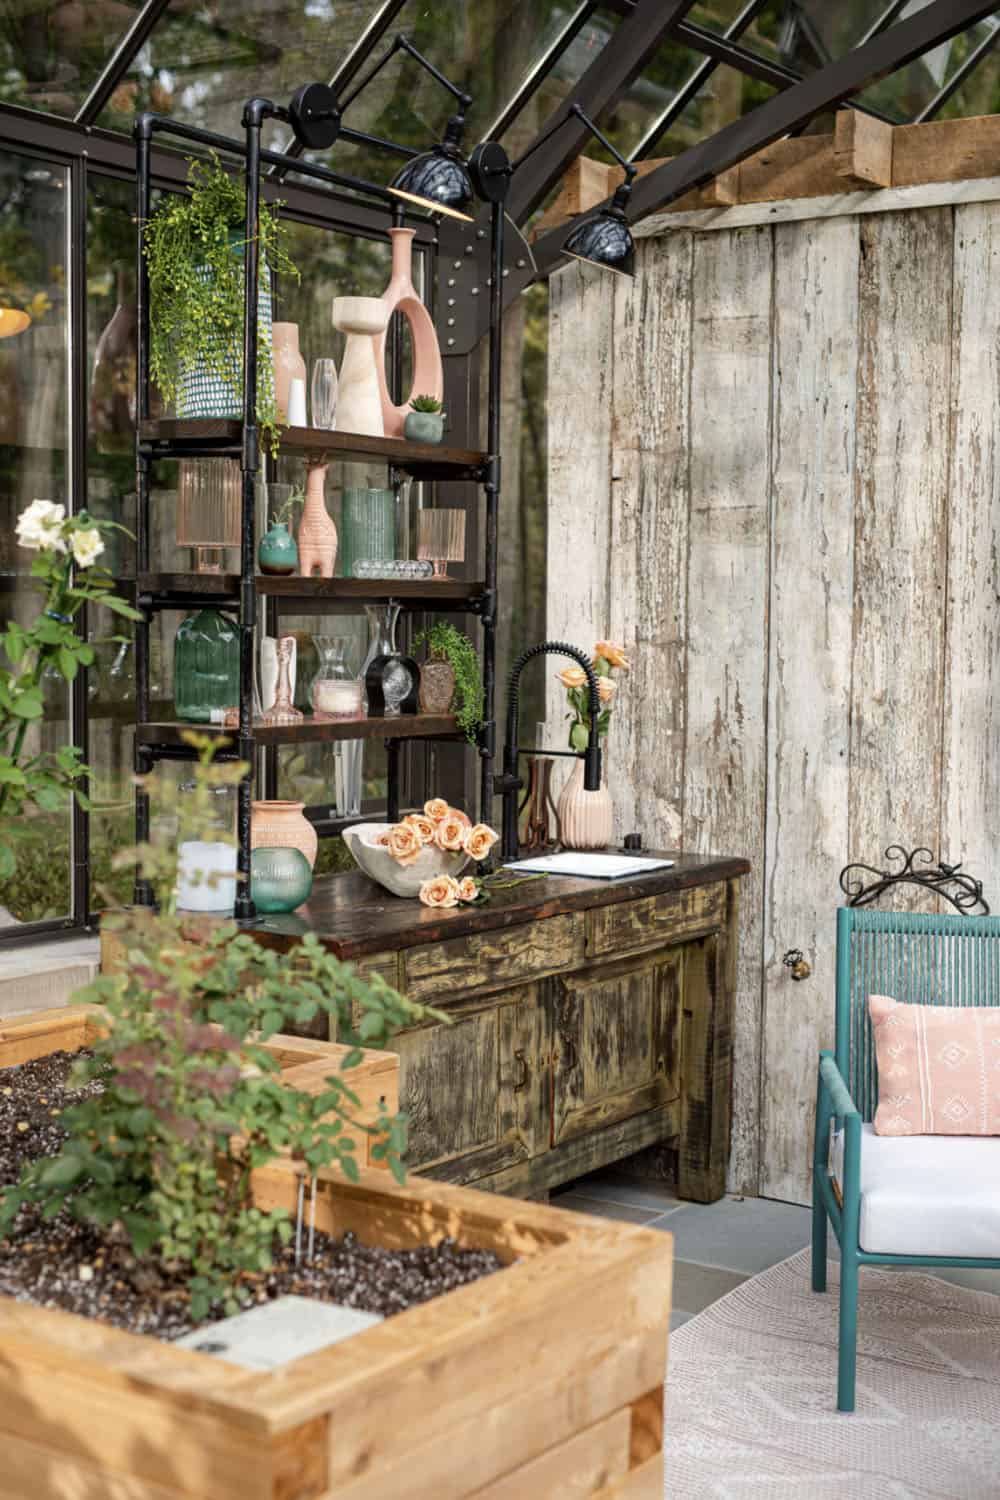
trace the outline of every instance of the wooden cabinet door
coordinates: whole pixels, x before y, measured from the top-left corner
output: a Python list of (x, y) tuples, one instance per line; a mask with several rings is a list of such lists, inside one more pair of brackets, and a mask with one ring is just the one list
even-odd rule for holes
[(552, 1141), (554, 1145), (674, 1101), (679, 1096), (679, 1047), (684, 949), (678, 947), (638, 961), (633, 960), (550, 981), (553, 1004), (553, 1056)]
[(440, 1180), (464, 1184), (528, 1160), (548, 1145), (548, 1050), (544, 1044), (544, 1014), (538, 986), (527, 986), (485, 999), (462, 1002), (449, 1009), (451, 1024), (437, 1023), (403, 1032), (390, 1043), (400, 1054), (400, 1106), (409, 1116), (408, 1165)]

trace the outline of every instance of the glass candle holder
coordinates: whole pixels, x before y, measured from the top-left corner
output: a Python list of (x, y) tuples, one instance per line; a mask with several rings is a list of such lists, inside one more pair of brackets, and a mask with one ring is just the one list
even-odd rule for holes
[(347, 637), (337, 636), (313, 635), (313, 641), (319, 660), (319, 666), (311, 687), (311, 704), (315, 719), (322, 720), (355, 719), (363, 717), (362, 698), (362, 685), (355, 675), (350, 672), (345, 659), (349, 641)]
[(418, 512), (417, 545), (417, 558), (430, 560), (433, 564), (433, 577), (440, 581), (448, 578), (448, 561), (464, 561), (465, 552), (466, 514), (464, 510), (450, 509), (426, 509)]
[(262, 726), (271, 727), (290, 725), (303, 722), (304, 714), (294, 706), (290, 672), (293, 649), (296, 643), (293, 636), (283, 636), (278, 638), (276, 647), (277, 677), (274, 702), (270, 709), (263, 713), (260, 722)]
[(201, 459), (179, 461), (176, 521), (177, 545), (195, 548), (197, 572), (221, 572), (225, 549), (239, 547), (241, 530), (241, 476), (238, 462), (230, 459)]

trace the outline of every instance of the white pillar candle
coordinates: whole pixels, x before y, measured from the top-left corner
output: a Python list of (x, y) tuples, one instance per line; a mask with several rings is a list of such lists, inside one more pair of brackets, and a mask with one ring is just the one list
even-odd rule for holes
[(302, 427), (307, 426), (306, 403), (305, 380), (298, 378), (293, 378), (290, 383), (287, 414), (289, 426)]
[(188, 841), (180, 846), (177, 891), (177, 905), (180, 910), (203, 912), (225, 912), (231, 914), (235, 904), (237, 855), (236, 847), (220, 842)]
[(333, 718), (362, 718), (362, 686), (359, 680), (345, 680), (329, 678), (316, 681), (313, 690), (313, 704), (315, 715)]

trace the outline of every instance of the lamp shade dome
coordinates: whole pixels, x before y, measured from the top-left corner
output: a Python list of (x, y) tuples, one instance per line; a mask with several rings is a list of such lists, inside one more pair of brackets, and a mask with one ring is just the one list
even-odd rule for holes
[(442, 213), (461, 220), (472, 221), (473, 189), (468, 170), (461, 157), (439, 146), (410, 160), (393, 179), (389, 189), (394, 195), (434, 212)]
[(634, 241), (628, 224), (623, 215), (609, 208), (581, 222), (572, 230), (564, 244), (564, 253), (595, 264), (619, 274), (633, 276), (635, 252)]

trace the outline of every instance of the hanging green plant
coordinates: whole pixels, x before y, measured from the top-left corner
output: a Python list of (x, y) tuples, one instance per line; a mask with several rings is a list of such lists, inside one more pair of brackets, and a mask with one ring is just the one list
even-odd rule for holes
[(434, 625), (418, 634), (413, 642), (415, 647), (426, 644), (429, 652), (448, 661), (453, 669), (455, 680), (455, 714), (458, 725), (470, 743), (475, 743), (477, 731), (482, 721), (484, 706), (484, 693), (480, 659), (469, 637), (449, 623), (438, 621)]
[[(190, 160), (187, 196), (172, 194), (146, 225), (144, 245), (150, 284), (150, 372), (165, 400), (174, 404), (195, 369), (220, 382), (232, 398), (233, 410), (242, 408), (242, 351), (244, 300), (245, 202), (241, 180), (226, 173), (215, 154), (208, 160)], [(257, 418), (263, 441), (274, 455), (278, 450), (279, 427), (274, 388), (270, 317), (259, 320), (257, 375)], [(301, 279), (288, 253), (288, 227), (276, 215), (274, 207), (262, 204), (259, 213), (259, 244), (262, 290), (269, 301), (268, 274)]]

